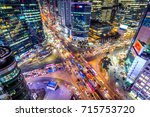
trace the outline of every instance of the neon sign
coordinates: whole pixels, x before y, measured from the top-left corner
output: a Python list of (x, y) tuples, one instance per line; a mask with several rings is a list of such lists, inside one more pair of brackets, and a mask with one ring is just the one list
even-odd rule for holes
[(143, 47), (141, 43), (140, 43), (138, 39), (133, 46), (134, 46), (134, 48), (138, 54), (140, 53)]

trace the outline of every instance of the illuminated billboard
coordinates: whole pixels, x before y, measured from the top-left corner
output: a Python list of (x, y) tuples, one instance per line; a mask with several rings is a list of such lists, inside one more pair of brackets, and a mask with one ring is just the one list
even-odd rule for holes
[(133, 38), (131, 47), (128, 53), (128, 55), (126, 61), (126, 71), (128, 71), (128, 70), (131, 66), (136, 56), (136, 55), (140, 55), (144, 52), (148, 52), (149, 49), (148, 49), (150, 45), (150, 5), (148, 5), (147, 11), (145, 13), (143, 18), (140, 23), (140, 26), (134, 38)]
[(89, 28), (90, 26), (91, 10), (91, 3), (87, 2), (72, 2), (71, 7), (71, 12), (72, 28), (72, 34), (73, 38), (75, 37), (79, 37), (77, 38), (82, 37), (80, 38), (88, 37)]
[(134, 44), (133, 46), (137, 53), (140, 54), (143, 49), (143, 47), (139, 40), (137, 40)]

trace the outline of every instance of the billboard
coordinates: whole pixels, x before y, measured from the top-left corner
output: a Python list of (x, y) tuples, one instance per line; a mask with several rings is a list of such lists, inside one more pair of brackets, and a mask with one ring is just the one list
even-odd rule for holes
[(137, 40), (134, 44), (133, 46), (137, 53), (140, 54), (143, 49), (143, 47), (139, 40)]
[(129, 80), (133, 83), (143, 68), (146, 62), (146, 60), (138, 56), (136, 56), (129, 70), (127, 75), (128, 79), (131, 79)]
[(148, 52), (148, 49), (147, 49), (150, 45), (150, 5), (148, 5), (148, 7), (145, 13), (143, 18), (140, 23), (140, 27), (139, 27), (137, 32), (134, 38), (133, 39), (132, 44), (128, 53), (128, 55), (126, 61), (126, 71), (128, 71), (132, 64), (136, 56), (134, 55), (136, 54), (132, 54), (136, 52), (137, 55), (140, 55), (147, 50)]
[(88, 37), (89, 27), (90, 27), (91, 11), (91, 3), (87, 2), (72, 2), (71, 7), (71, 13), (72, 29), (72, 34), (73, 38), (77, 37), (76, 38), (82, 37), (80, 38)]

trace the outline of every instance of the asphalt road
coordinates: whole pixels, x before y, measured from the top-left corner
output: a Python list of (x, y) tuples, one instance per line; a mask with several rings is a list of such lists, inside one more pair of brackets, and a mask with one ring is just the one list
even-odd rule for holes
[(35, 69), (39, 69), (44, 67), (48, 64), (54, 63), (58, 63), (62, 62), (62, 60), (57, 53), (53, 53), (53, 54), (40, 61), (34, 62), (35, 63), (24, 64), (20, 66), (20, 67), (22, 71), (22, 73), (34, 70)]

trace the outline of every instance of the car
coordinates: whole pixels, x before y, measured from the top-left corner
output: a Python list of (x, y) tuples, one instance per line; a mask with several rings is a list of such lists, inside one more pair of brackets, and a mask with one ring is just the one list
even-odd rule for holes
[(89, 69), (89, 71), (93, 74), (91, 75), (97, 76), (97, 75), (96, 71), (92, 68)]
[(75, 63), (75, 60), (73, 59), (72, 58), (71, 62), (74, 66)]
[(86, 91), (85, 90), (85, 94), (89, 97), (90, 97), (90, 93)]
[(77, 75), (78, 75), (78, 73), (75, 69), (74, 74)]
[(89, 87), (92, 92), (95, 92), (95, 90), (93, 86), (92, 86), (90, 82), (87, 83)]
[(77, 65), (79, 69), (80, 70), (84, 69), (83, 68), (80, 64), (77, 64)]
[(47, 85), (47, 89), (49, 89), (55, 91), (58, 86), (57, 82), (53, 81), (49, 81)]
[(74, 59), (75, 58), (74, 54), (71, 53), (71, 57)]
[(82, 71), (79, 71), (80, 76), (84, 79), (86, 77)]
[(62, 64), (57, 64), (56, 66), (57, 70), (63, 70), (64, 69), (64, 65)]
[(101, 88), (101, 85), (99, 85), (98, 82), (96, 88), (99, 89)]
[(48, 73), (51, 73), (57, 71), (56, 67), (49, 67), (48, 69)]
[(33, 76), (34, 78), (39, 76), (37, 75), (39, 74), (37, 74)]
[(83, 69), (84, 74), (85, 73), (89, 72), (88, 71), (88, 70), (85, 66)]
[(94, 77), (90, 72), (88, 72), (85, 74), (87, 78), (92, 79), (90, 80), (94, 79)]
[(48, 64), (48, 66), (47, 64), (45, 68), (48, 69), (48, 68), (56, 65), (53, 64)]

